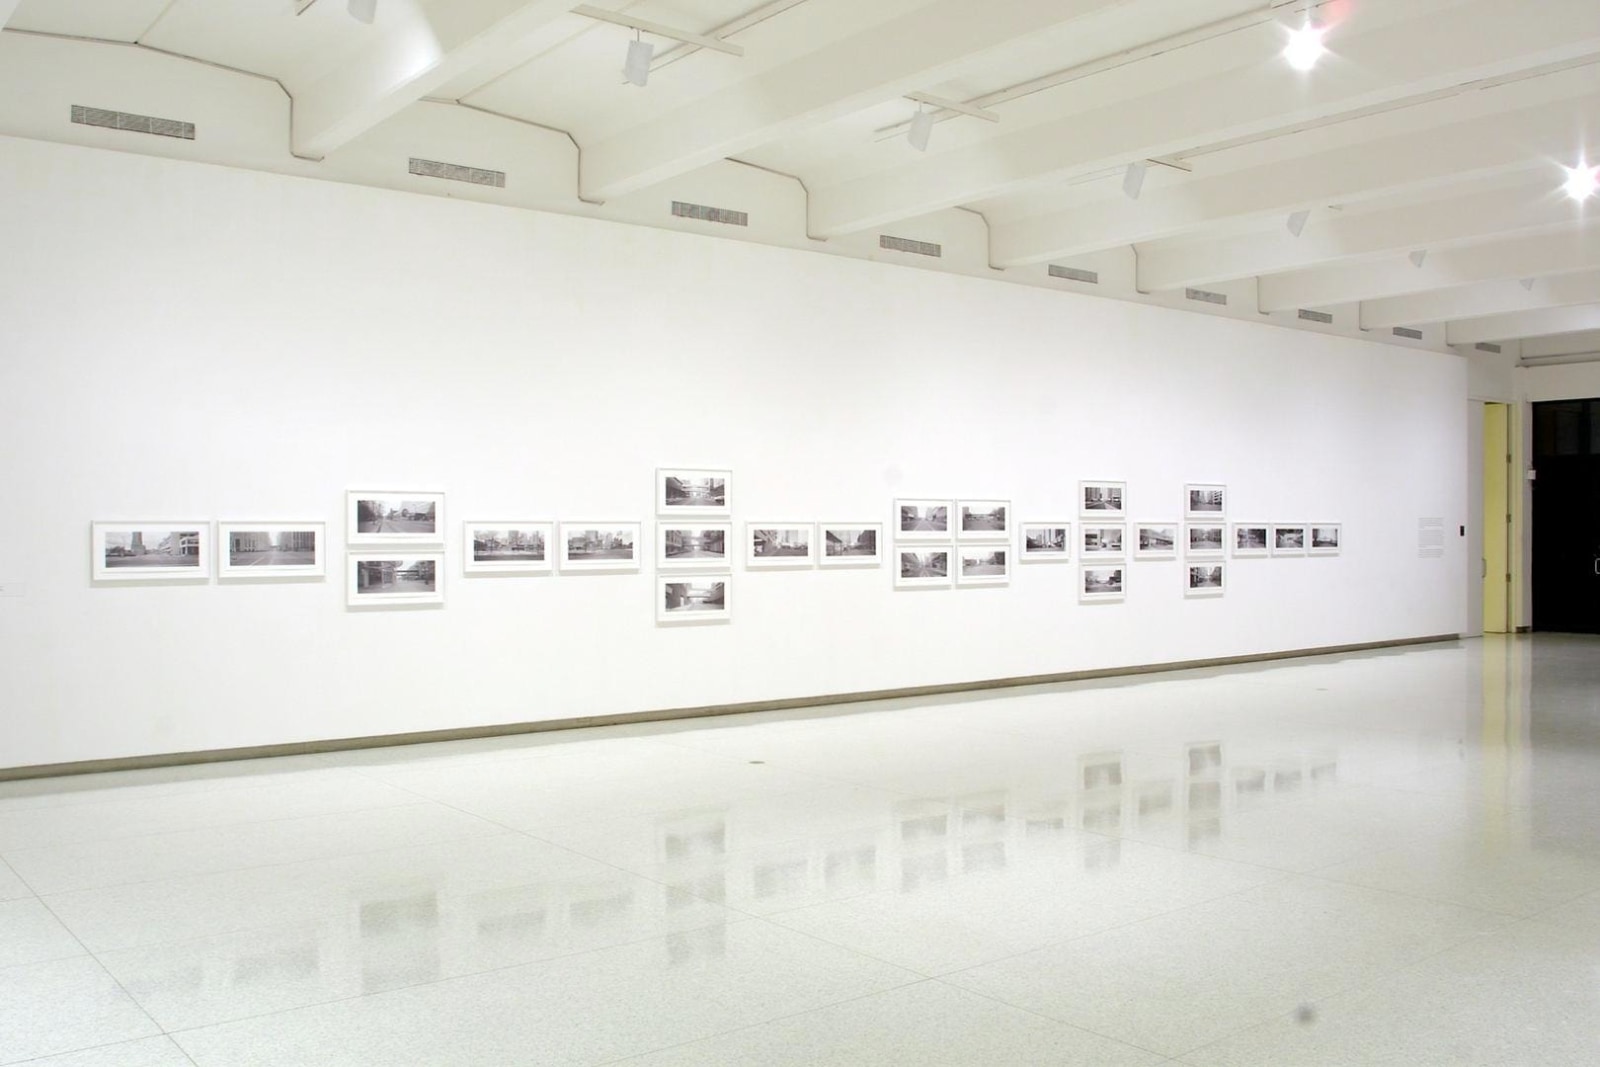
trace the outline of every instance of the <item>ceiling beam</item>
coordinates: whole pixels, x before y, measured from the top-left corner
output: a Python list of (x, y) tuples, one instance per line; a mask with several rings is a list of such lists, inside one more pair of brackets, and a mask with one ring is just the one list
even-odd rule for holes
[(1600, 303), (1600, 270), (1539, 279), (1530, 290), (1516, 281), (1500, 280), (1411, 295), (1364, 301), (1360, 304), (1359, 322), (1363, 329), (1386, 329), (1398, 326), (1416, 326), (1489, 315)]
[[(1319, 308), (1362, 301), (1368, 302), (1507, 279), (1535, 278), (1600, 268), (1600, 219), (1583, 227), (1562, 232), (1525, 236), (1453, 248), (1431, 249), (1420, 269), (1404, 254), (1392, 260), (1345, 262), (1317, 268), (1260, 277), (1258, 283), (1258, 310), (1265, 313), (1303, 308)], [(1409, 319), (1392, 325), (1415, 325)]]
[(1138, 289), (1143, 292), (1173, 290), (1312, 267), (1332, 261), (1371, 257), (1458, 242), (1570, 227), (1576, 213), (1570, 200), (1550, 196), (1551, 175), (1541, 170), (1494, 189), (1460, 196), (1436, 196), (1402, 207), (1362, 213), (1334, 212), (1326, 208), (1312, 211), (1309, 224), (1298, 239), (1279, 218), (1269, 231), (1211, 238), (1156, 242), (1138, 245)]
[[(1210, 69), (1149, 94), (1018, 129), (1004, 128), (992, 137), (881, 171), (818, 186), (811, 196), (810, 233), (822, 237), (837, 236), (1054, 181), (1102, 172), (1140, 159), (1177, 155), (1222, 142), (1291, 131), (1298, 125), (1386, 105), (1600, 52), (1600, 4), (1561, 4), (1533, 19), (1516, 5), (1497, 0), (1465, 0), (1444, 12), (1432, 11), (1362, 32), (1360, 15), (1351, 18), (1336, 45), (1336, 56), (1308, 79), (1281, 62), (1282, 28), (1270, 22), (1147, 60), (1152, 77), (1160, 77), (1164, 63), (1209, 64)], [(1087, 82), (1069, 91), (1093, 93)]]
[(1600, 329), (1600, 306), (1591, 305), (1513, 312), (1457, 321), (1446, 324), (1446, 340), (1449, 345), (1471, 344), (1550, 336)]
[(1005, 3), (974, 4), (969, 0), (936, 0), (902, 17), (878, 25), (749, 78), (604, 141), (584, 147), (583, 190), (586, 198), (607, 200), (650, 186), (817, 124), (917, 91), (942, 80), (950, 69), (977, 54), (1125, 4), (1126, 0), (1009, 0)]
[(384, 5), (365, 45), (311, 85), (293, 92), (292, 150), (299, 157), (319, 159), (469, 70), (485, 64), (505, 64), (533, 34), (555, 19), (567, 15), (576, 4), (567, 0), (417, 0), (411, 5)]
[(1061, 212), (997, 224), (992, 233), (991, 262), (1000, 268), (1036, 263), (1174, 236), (1222, 222), (1279, 216), (1313, 205), (1368, 200), (1386, 195), (1440, 189), (1465, 178), (1522, 172), (1548, 174), (1551, 193), (1560, 187), (1561, 173), (1550, 160), (1569, 157), (1574, 146), (1600, 139), (1600, 116), (1592, 107), (1594, 81), (1587, 91), (1558, 102), (1443, 125), (1423, 133), (1390, 136), (1146, 192), (1138, 202), (1118, 197)]

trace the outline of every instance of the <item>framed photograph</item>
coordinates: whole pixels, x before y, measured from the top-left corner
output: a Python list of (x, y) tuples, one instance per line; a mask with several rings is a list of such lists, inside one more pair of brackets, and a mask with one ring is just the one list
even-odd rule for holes
[(897, 547), (895, 584), (897, 588), (948, 587), (951, 583), (951, 549), (947, 547)]
[(1143, 522), (1134, 524), (1132, 557), (1136, 560), (1163, 560), (1177, 558), (1180, 527), (1177, 522)]
[(875, 567), (881, 565), (882, 523), (821, 522), (819, 528), (820, 564), (825, 567)]
[(1080, 567), (1080, 602), (1121, 601), (1125, 595), (1125, 566), (1120, 563), (1086, 564)]
[(662, 520), (657, 526), (657, 568), (663, 570), (722, 570), (731, 567), (730, 547), (732, 530), (732, 523), (693, 523)]
[(727, 517), (731, 515), (731, 471), (719, 469), (658, 468), (656, 472), (656, 502), (658, 515), (676, 517)]
[(1098, 558), (1123, 557), (1126, 552), (1125, 540), (1127, 527), (1123, 524), (1110, 524), (1106, 525), (1085, 523), (1080, 526), (1080, 558), (1086, 561)]
[(347, 604), (352, 607), (371, 607), (405, 605), (444, 604), (444, 552), (422, 552), (364, 550), (347, 553)]
[(1231, 531), (1231, 553), (1234, 558), (1264, 557), (1270, 554), (1271, 542), (1269, 524), (1260, 522), (1241, 522), (1232, 524)]
[(1081, 481), (1079, 487), (1081, 517), (1088, 519), (1109, 520), (1126, 518), (1126, 484), (1121, 482)]
[(561, 523), (559, 528), (560, 566), (561, 571), (636, 571), (640, 569), (639, 547), (642, 530), (641, 523), (625, 521), (575, 521)]
[(1307, 546), (1307, 555), (1338, 555), (1342, 547), (1342, 525), (1337, 523), (1319, 523), (1310, 525)]
[(545, 521), (469, 521), (464, 524), (464, 572), (468, 574), (521, 573), (547, 573), (553, 570), (555, 530), (553, 522)]
[(957, 502), (958, 528), (958, 538), (963, 541), (998, 540), (1009, 540), (1011, 531), (1009, 501), (993, 500), (963, 500)]
[(663, 624), (727, 622), (731, 617), (730, 579), (728, 575), (670, 575), (659, 577), (657, 583), (657, 622)]
[(959, 546), (957, 550), (958, 566), (955, 583), (959, 586), (984, 586), (1003, 585), (1009, 583), (1011, 550), (1008, 544), (972, 544)]
[(212, 573), (211, 522), (207, 521), (181, 521), (177, 522), (94, 522), (91, 526), (92, 562), (91, 574), (94, 581), (210, 580)]
[(1301, 556), (1306, 554), (1307, 528), (1304, 524), (1291, 525), (1283, 524), (1274, 524), (1271, 528), (1272, 556)]
[(1226, 512), (1226, 486), (1219, 484), (1187, 484), (1185, 488), (1185, 520), (1209, 520), (1216, 521), (1222, 519)]
[(1192, 597), (1204, 597), (1221, 596), (1224, 592), (1224, 563), (1219, 560), (1188, 564), (1185, 568), (1186, 576), (1186, 595)]
[(1067, 562), (1070, 558), (1071, 523), (1063, 520), (1034, 521), (1020, 524), (1020, 543), (1019, 562)]
[(810, 522), (778, 521), (758, 522), (753, 521), (745, 523), (746, 566), (753, 568), (808, 568), (815, 564), (815, 524)]
[(219, 578), (263, 580), (307, 578), (323, 578), (325, 573), (326, 524), (320, 522), (272, 523), (231, 521), (218, 523)]
[(1226, 547), (1226, 529), (1223, 523), (1199, 522), (1186, 523), (1186, 557), (1198, 559), (1214, 558), (1219, 559), (1225, 555)]
[(443, 544), (444, 494), (437, 492), (386, 490), (349, 490), (347, 494), (347, 543), (351, 546), (408, 544), (419, 545)]
[(949, 540), (952, 534), (951, 522), (952, 504), (949, 500), (899, 499), (895, 501), (896, 515), (896, 541), (925, 540)]

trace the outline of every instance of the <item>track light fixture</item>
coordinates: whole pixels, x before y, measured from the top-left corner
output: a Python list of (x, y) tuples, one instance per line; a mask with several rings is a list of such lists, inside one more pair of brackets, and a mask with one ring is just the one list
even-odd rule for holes
[(925, 152), (929, 144), (934, 124), (934, 115), (919, 104), (918, 110), (913, 116), (907, 131), (907, 140), (914, 149), (920, 152)]
[(1327, 50), (1324, 43), (1325, 28), (1315, 22), (1308, 16), (1301, 28), (1289, 30), (1289, 39), (1283, 51), (1284, 57), (1291, 67), (1300, 71), (1310, 71)]
[(1408, 256), (1409, 260), (1415, 268), (1421, 269), (1425, 263), (1428, 253), (1427, 249), (1422, 249), (1411, 252)]
[(1141, 160), (1131, 162), (1126, 169), (1123, 181), (1123, 191), (1128, 198), (1135, 200), (1139, 199), (1149, 163)]
[(1287, 230), (1296, 238), (1300, 237), (1309, 219), (1310, 210), (1300, 210), (1290, 214), (1287, 220)]
[(1563, 188), (1569, 197), (1576, 201), (1583, 201), (1593, 196), (1600, 187), (1600, 165), (1592, 166), (1588, 165), (1586, 160), (1581, 159), (1576, 167), (1562, 168), (1568, 173)]
[(627, 83), (643, 88), (647, 83), (653, 58), (654, 47), (652, 43), (643, 41), (636, 31), (635, 39), (629, 42), (623, 71)]

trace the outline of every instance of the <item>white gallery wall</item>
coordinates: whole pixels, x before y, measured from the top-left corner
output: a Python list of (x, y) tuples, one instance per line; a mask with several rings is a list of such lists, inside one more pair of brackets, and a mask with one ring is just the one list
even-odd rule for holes
[[(1151, 307), (625, 225), (28, 140), (0, 138), (0, 486), (4, 487), (0, 595), (0, 767), (535, 721), (994, 679), (1457, 633), (1466, 627), (1466, 367), (1460, 358)], [(726, 626), (658, 627), (651, 546), (639, 574), (463, 577), (460, 519), (641, 519), (651, 543), (654, 468), (665, 465), (733, 468), (737, 530), (748, 519), (890, 520), (895, 497), (1008, 498), (1020, 520), (1076, 517), (1078, 479), (1126, 480), (1131, 520), (1180, 520), (1185, 482), (1225, 482), (1231, 520), (1343, 522), (1346, 545), (1340, 557), (1230, 560), (1226, 597), (1185, 599), (1182, 562), (1130, 562), (1124, 603), (1078, 604), (1077, 564), (1017, 566), (1007, 587), (896, 592), (890, 569), (733, 572), (734, 618)], [(326, 582), (92, 585), (91, 520), (325, 520), (332, 541)], [(353, 612), (344, 606), (344, 492), (362, 487), (445, 491), (448, 564), (443, 608)], [(1418, 519), (1444, 520), (1443, 558), (1418, 558)]]

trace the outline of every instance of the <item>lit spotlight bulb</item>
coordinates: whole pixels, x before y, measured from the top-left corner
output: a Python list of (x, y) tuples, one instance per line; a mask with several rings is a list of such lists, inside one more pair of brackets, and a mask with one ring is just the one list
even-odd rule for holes
[(1567, 178), (1563, 187), (1568, 196), (1577, 201), (1581, 201), (1593, 196), (1600, 187), (1600, 165), (1590, 166), (1584, 161), (1580, 160), (1579, 166), (1572, 168), (1564, 168), (1567, 172)]
[(1312, 69), (1318, 60), (1326, 51), (1323, 41), (1325, 32), (1324, 28), (1308, 20), (1301, 28), (1290, 31), (1289, 40), (1282, 55), (1295, 70), (1308, 71)]

